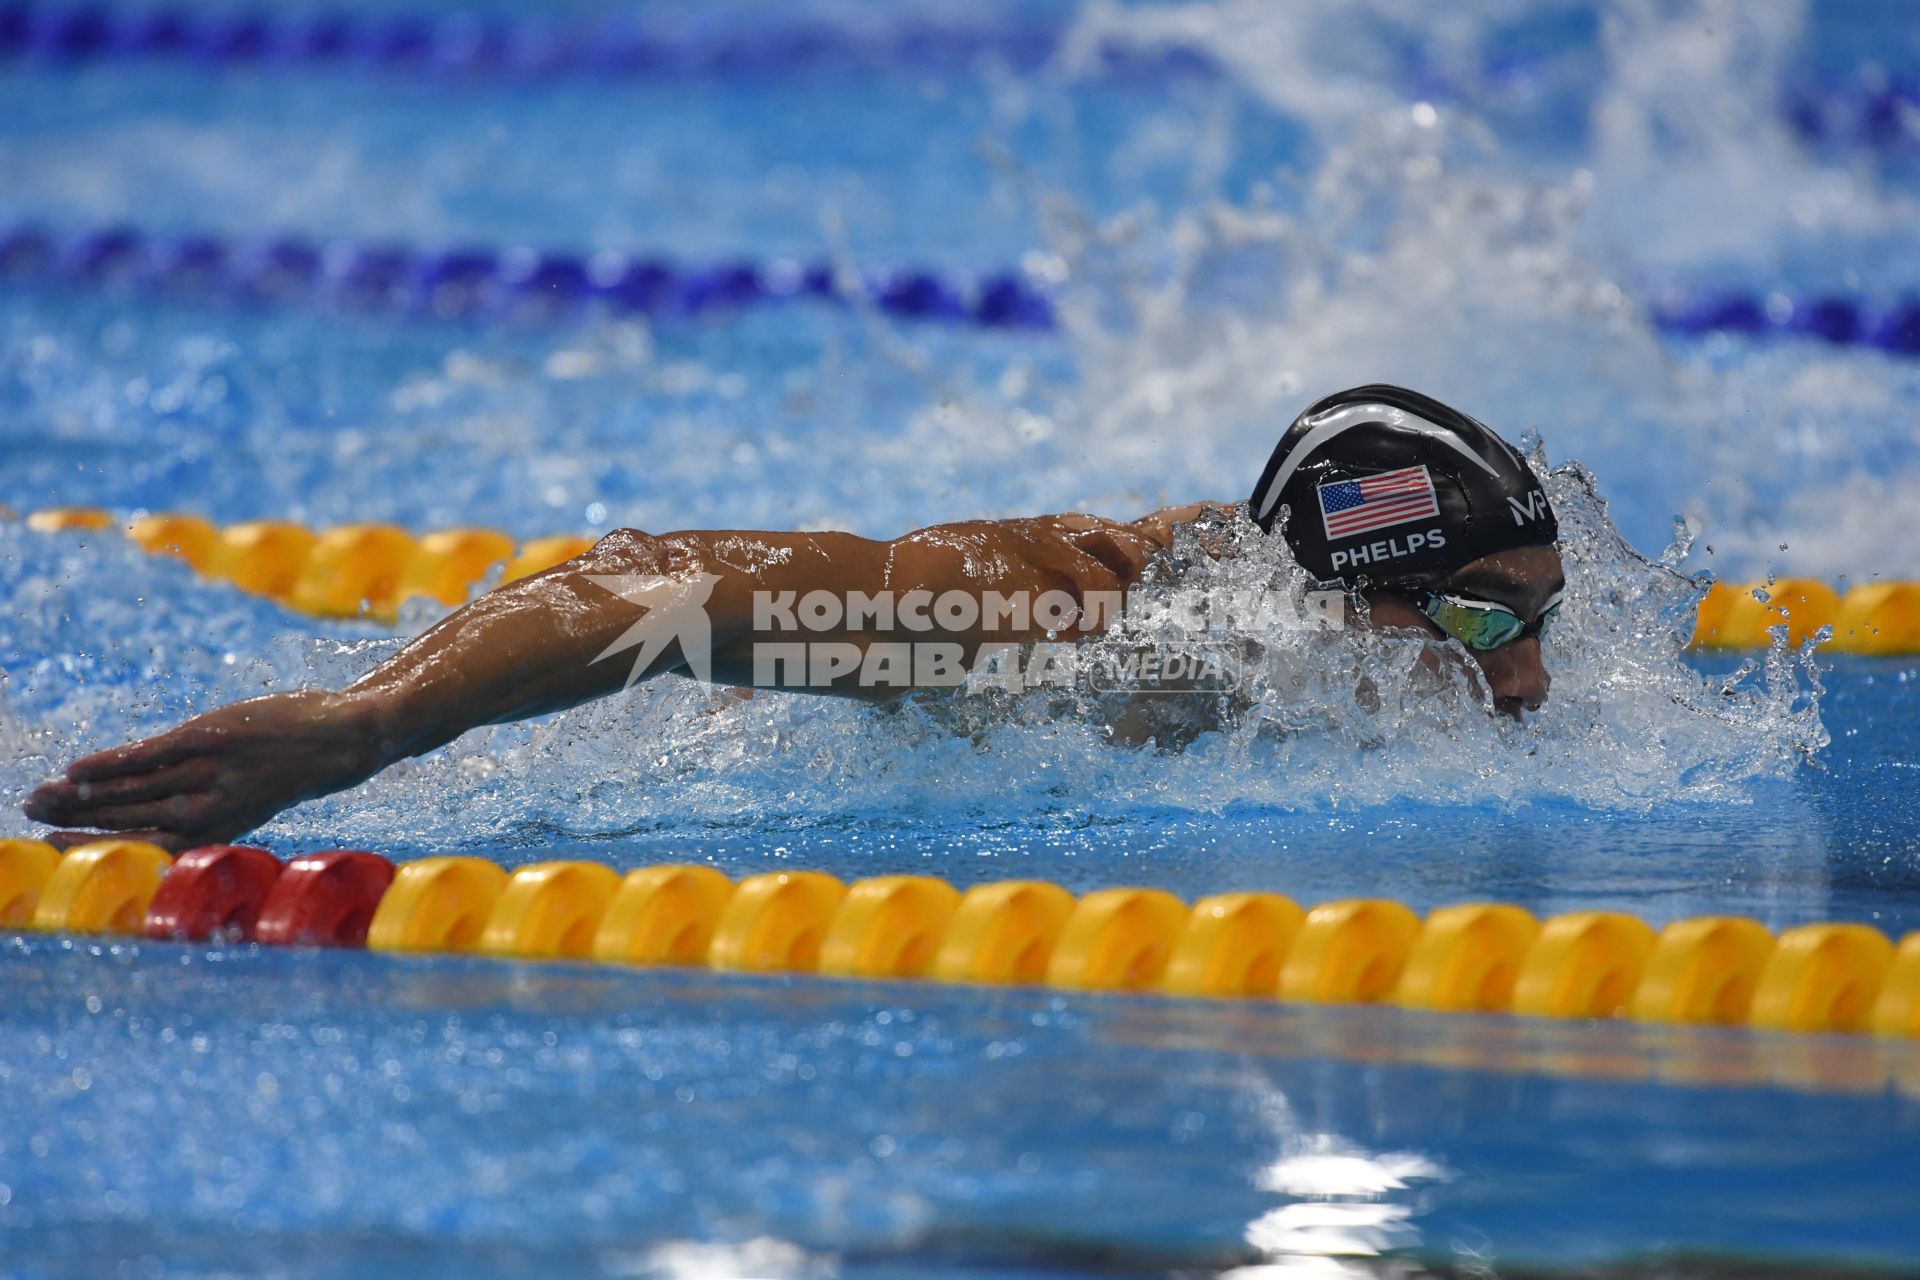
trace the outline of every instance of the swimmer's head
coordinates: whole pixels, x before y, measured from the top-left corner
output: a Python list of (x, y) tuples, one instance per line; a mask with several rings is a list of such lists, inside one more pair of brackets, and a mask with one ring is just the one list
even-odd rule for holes
[[(1253, 492), (1251, 516), (1269, 533), (1285, 512), (1283, 532), (1297, 560), (1315, 577), (1364, 591), (1370, 626), (1413, 630), (1461, 641), (1499, 711), (1517, 717), (1545, 702), (1550, 684), (1538, 642), (1564, 588), (1554, 515), (1539, 479), (1515, 449), (1481, 423), (1422, 394), (1378, 383), (1337, 393), (1310, 406), (1284, 433)], [(1422, 658), (1435, 667), (1460, 655), (1429, 649)]]
[(1425, 395), (1392, 385), (1374, 384), (1338, 392), (1308, 407), (1282, 435), (1249, 501), (1252, 518), (1269, 533), (1285, 512), (1284, 535), (1298, 562), (1319, 580), (1375, 584), (1438, 583), (1472, 562), (1519, 548), (1554, 544), (1559, 527), (1540, 481), (1516, 449), (1480, 422)]

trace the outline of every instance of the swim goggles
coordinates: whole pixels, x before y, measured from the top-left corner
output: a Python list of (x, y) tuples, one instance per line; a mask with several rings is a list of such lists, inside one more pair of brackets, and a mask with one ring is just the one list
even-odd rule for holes
[(1555, 594), (1532, 622), (1525, 621), (1512, 610), (1500, 604), (1416, 588), (1399, 591), (1425, 616), (1444, 632), (1470, 649), (1482, 652), (1492, 651), (1526, 637), (1542, 635), (1560, 607), (1563, 593)]

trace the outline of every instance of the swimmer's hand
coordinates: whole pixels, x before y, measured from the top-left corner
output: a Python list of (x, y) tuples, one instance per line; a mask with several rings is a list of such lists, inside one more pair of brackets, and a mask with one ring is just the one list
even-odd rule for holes
[(29, 819), (66, 828), (47, 838), (61, 847), (114, 835), (147, 840), (171, 850), (231, 840), (302, 800), (339, 790), (364, 780), (387, 762), (369, 700), (350, 694), (305, 691), (261, 697), (221, 707), (156, 736), (76, 759), (61, 778), (36, 788), (24, 807)]

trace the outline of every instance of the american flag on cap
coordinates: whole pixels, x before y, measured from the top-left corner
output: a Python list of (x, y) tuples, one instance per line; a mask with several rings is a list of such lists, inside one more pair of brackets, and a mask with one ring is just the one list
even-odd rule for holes
[(1325, 530), (1329, 540), (1348, 538), (1376, 530), (1438, 515), (1436, 494), (1427, 468), (1423, 464), (1353, 480), (1316, 485)]

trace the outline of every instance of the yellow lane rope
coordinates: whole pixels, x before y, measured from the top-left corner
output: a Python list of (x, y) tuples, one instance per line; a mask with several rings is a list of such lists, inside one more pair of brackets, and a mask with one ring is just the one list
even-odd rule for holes
[[(509, 871), (477, 856), (433, 856), (405, 863), (365, 888), (364, 945), (379, 951), (486, 955), (881, 980), (911, 980), (1324, 1004), (1389, 1004), (1417, 1010), (1678, 1024), (1743, 1025), (1776, 1031), (1920, 1038), (1920, 930), (1896, 943), (1878, 928), (1858, 923), (1812, 923), (1774, 933), (1754, 920), (1732, 916), (1691, 917), (1658, 928), (1628, 913), (1585, 910), (1541, 919), (1520, 906), (1495, 903), (1452, 904), (1422, 915), (1392, 899), (1345, 899), (1306, 908), (1275, 892), (1227, 892), (1190, 904), (1161, 889), (1111, 887), (1077, 895), (1049, 881), (1001, 881), (961, 889), (929, 875), (885, 875), (847, 883), (825, 872), (792, 869), (732, 879), (708, 865), (659, 865), (621, 873), (594, 861), (549, 861)], [(288, 894), (325, 894), (338, 912), (342, 887), (314, 874), (261, 878), (250, 902), (218, 868), (223, 861), (273, 864), (265, 851), (219, 845), (173, 857), (140, 840), (102, 840), (61, 854), (38, 840), (0, 840), (0, 928), (175, 936), (178, 924), (214, 906), (232, 934), (249, 939), (257, 915), (309, 915)], [(329, 858), (379, 859), (357, 852), (312, 856), (316, 866)]]

